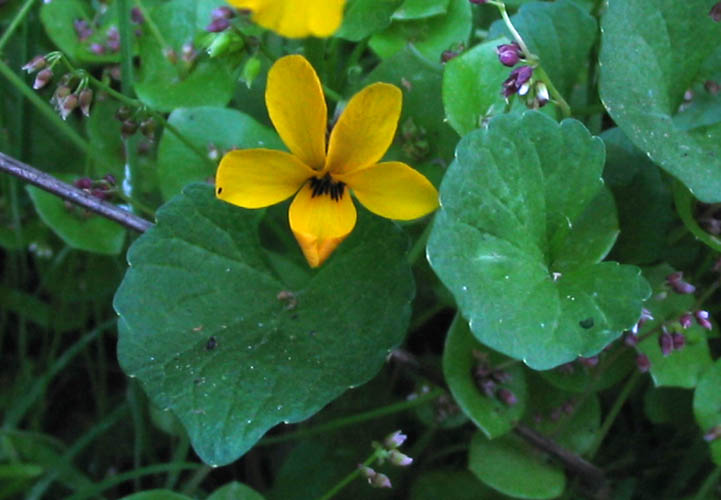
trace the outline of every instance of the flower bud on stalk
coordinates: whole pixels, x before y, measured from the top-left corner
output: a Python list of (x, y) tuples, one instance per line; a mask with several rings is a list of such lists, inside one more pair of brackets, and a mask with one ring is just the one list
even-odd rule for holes
[(407, 435), (403, 434), (401, 430), (397, 430), (392, 433), (385, 438), (383, 442), (385, 448), (390, 450), (395, 449), (399, 447), (406, 441)]
[(235, 12), (230, 7), (226, 6), (221, 6), (216, 8), (211, 12), (211, 16), (212, 20), (221, 19), (229, 19), (235, 16)]
[(676, 350), (682, 350), (685, 345), (685, 336), (679, 332), (675, 332), (671, 335), (672, 339), (673, 349)]
[(150, 140), (154, 140), (155, 136), (155, 131), (157, 127), (155, 120), (151, 116), (140, 123), (140, 131), (146, 138)]
[(388, 457), (391, 464), (398, 466), (403, 466), (403, 467), (411, 465), (413, 461), (413, 459), (393, 448), (389, 453)]
[(704, 310), (698, 310), (695, 314), (698, 324), (705, 329), (710, 330), (712, 329), (712, 323), (708, 320), (709, 316), (708, 312)]
[(138, 128), (138, 124), (136, 121), (128, 119), (123, 122), (121, 126), (121, 134), (124, 139), (126, 139), (132, 135), (136, 132)]
[(500, 62), (505, 66), (512, 67), (519, 62), (522, 57), (522, 52), (520, 46), (515, 42), (511, 42), (513, 43), (498, 45), (496, 51)]
[(58, 102), (58, 108), (60, 115), (63, 120), (66, 120), (69, 115), (78, 107), (79, 101), (77, 94), (72, 93), (66, 97), (61, 101)]
[(518, 403), (517, 398), (513, 392), (505, 388), (498, 389), (497, 395), (498, 399), (508, 406), (512, 406)]
[(212, 21), (206, 26), (205, 30), (212, 33), (218, 33), (226, 30), (230, 26), (230, 22), (225, 18), (217, 18)]
[(667, 332), (663, 332), (658, 339), (659, 345), (663, 356), (668, 356), (673, 350), (673, 340), (671, 335)]
[(37, 55), (20, 68), (25, 71), (29, 74), (42, 69), (46, 67), (47, 63), (46, 58), (42, 55)]
[(252, 84), (260, 72), (261, 66), (260, 60), (256, 57), (250, 57), (246, 62), (243, 68), (242, 75), (242, 80), (246, 83), (247, 88), (251, 88)]
[(37, 75), (33, 84), (33, 89), (38, 90), (44, 88), (49, 82), (53, 77), (53, 73), (50, 68), (46, 68), (40, 71), (39, 71)]
[(90, 107), (92, 103), (93, 99), (93, 91), (88, 88), (84, 88), (79, 94), (78, 99), (81, 112), (86, 117), (90, 117)]
[(511, 71), (510, 75), (503, 83), (502, 95), (507, 98), (516, 93), (520, 95), (524, 95), (528, 92), (528, 88), (527, 84), (531, 78), (533, 73), (533, 68), (530, 66), (520, 66)]
[(693, 316), (689, 313), (686, 313), (679, 318), (679, 322), (682, 328), (685, 329), (689, 328), (692, 324), (693, 320)]
[(709, 12), (709, 16), (716, 22), (721, 22), (721, 2), (717, 2), (717, 3), (713, 5)]
[(641, 373), (645, 373), (649, 371), (650, 367), (650, 360), (646, 354), (638, 354), (636, 358), (636, 362), (637, 368)]

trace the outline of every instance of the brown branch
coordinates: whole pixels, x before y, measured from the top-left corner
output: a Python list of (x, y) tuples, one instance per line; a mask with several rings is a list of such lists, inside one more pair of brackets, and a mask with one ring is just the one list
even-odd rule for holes
[(153, 223), (116, 206), (95, 197), (83, 190), (61, 181), (53, 176), (34, 168), (0, 152), (0, 170), (7, 172), (53, 194), (78, 205), (101, 216), (114, 221), (128, 228), (142, 233), (152, 227)]
[(585, 484), (592, 490), (593, 498), (602, 499), (609, 498), (608, 486), (603, 471), (578, 455), (571, 452), (562, 447), (552, 440), (544, 436), (533, 429), (519, 422), (514, 429), (514, 432), (535, 447), (545, 452), (561, 462), (568, 471), (580, 477)]

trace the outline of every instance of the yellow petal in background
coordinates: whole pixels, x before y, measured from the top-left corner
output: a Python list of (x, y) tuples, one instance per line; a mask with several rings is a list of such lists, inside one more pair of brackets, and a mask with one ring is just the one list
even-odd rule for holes
[(264, 149), (234, 150), (226, 154), (222, 159), (216, 175), (216, 196), (222, 200), (246, 208), (260, 208), (280, 202), (290, 197), (313, 175), (313, 171), (294, 156), (280, 151)]
[(256, 23), (285, 37), (292, 38), (298, 38), (310, 36), (327, 37), (334, 33), (339, 27), (341, 23), (345, 0), (228, 0), (234, 7), (249, 9), (253, 12), (253, 19)]
[(398, 162), (382, 163), (341, 176), (337, 176), (338, 180), (345, 182), (353, 191), (357, 199), (369, 210), (378, 215), (392, 219), (401, 220), (409, 220), (421, 217), (435, 210), (438, 206), (438, 193), (434, 186), (421, 174), (404, 163)]
[(329, 194), (322, 194), (314, 197), (310, 182), (306, 184), (298, 193), (290, 206), (289, 215), (290, 226), (310, 266), (317, 267), (323, 263), (355, 227), (357, 213), (347, 188), (339, 200), (333, 200)]
[(402, 93), (396, 86), (384, 83), (376, 83), (368, 86), (353, 96), (331, 132), (326, 169), (333, 173), (347, 173), (357, 169), (373, 165), (381, 159), (393, 141), (401, 110), (402, 100)]
[(320, 81), (311, 65), (303, 56), (291, 55), (278, 59), (271, 68), (268, 75), (265, 97), (269, 115), (279, 135), (291, 152), (312, 168), (320, 170), (323, 166), (325, 159), (326, 144), (327, 108)]

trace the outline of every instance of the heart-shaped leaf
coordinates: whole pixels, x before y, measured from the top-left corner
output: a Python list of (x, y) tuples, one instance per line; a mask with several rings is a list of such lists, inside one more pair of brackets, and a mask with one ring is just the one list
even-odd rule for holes
[[(456, 318), (449, 331), (444, 350), (443, 361), (444, 376), (455, 400), (466, 415), (491, 439), (501, 436), (511, 430), (523, 414), (526, 403), (526, 385), (523, 367), (518, 362), (500, 370), (504, 373), (494, 373), (494, 367), (508, 362), (508, 358), (483, 348), (471, 334), (465, 321), (460, 318)], [(504, 403), (498, 395), (500, 389), (508, 390), (516, 397), (512, 404)], [(488, 371), (487, 376), (479, 376), (478, 368)], [(492, 395), (483, 394), (483, 385)]]
[(609, 250), (616, 236), (615, 211), (600, 178), (604, 159), (603, 142), (591, 136), (579, 121), (567, 120), (560, 124), (536, 111), (521, 115), (511, 114), (494, 118), (487, 129), (471, 132), (459, 143), (454, 163), (449, 168), (441, 186), (441, 209), (436, 217), (428, 246), (428, 258), (436, 273), (451, 291), (477, 339), (493, 349), (525, 362), (534, 369), (548, 369), (581, 356), (593, 356), (638, 321), (643, 301), (650, 291), (638, 268), (600, 261)]
[(721, 26), (707, 15), (714, 0), (688, 0), (681, 2), (662, 0), (610, 0), (607, 12), (603, 18), (603, 40), (600, 58), (600, 95), (609, 113), (634, 144), (662, 168), (685, 183), (696, 197), (705, 202), (721, 202), (721, 158), (718, 154), (718, 138), (721, 131), (721, 120), (717, 113), (711, 123), (702, 117), (697, 121), (676, 118), (684, 94), (698, 76), (721, 36)]
[(395, 224), (360, 211), (356, 230), (302, 288), (292, 288), (271, 267), (257, 235), (259, 214), (217, 201), (210, 186), (192, 185), (157, 212), (158, 224), (137, 240), (128, 253), (130, 267), (116, 295), (114, 304), (121, 320), (118, 356), (125, 373), (139, 378), (152, 400), (162, 408), (172, 409), (184, 425), (199, 456), (210, 464), (230, 463), (250, 448), (269, 428), (281, 422), (296, 422), (306, 419), (349, 388), (366, 382), (379, 370), (389, 350), (399, 344), (405, 335), (414, 291), (413, 278), (404, 258), (408, 240)]

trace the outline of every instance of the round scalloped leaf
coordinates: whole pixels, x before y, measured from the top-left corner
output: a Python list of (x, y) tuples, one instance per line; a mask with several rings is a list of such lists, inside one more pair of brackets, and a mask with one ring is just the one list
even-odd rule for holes
[(536, 499), (549, 499), (558, 497), (565, 489), (566, 479), (563, 471), (560, 467), (548, 462), (540, 452), (515, 435), (511, 434), (490, 441), (480, 433), (476, 433), (472, 440), (469, 455), (469, 469), (481, 481), (502, 493), (515, 498)]
[[(713, 365), (709, 366), (700, 379), (694, 392), (693, 405), (693, 409), (696, 420), (703, 434), (709, 433), (714, 428), (721, 425), (721, 392), (719, 389), (721, 386), (721, 360), (717, 360)], [(721, 466), (721, 439), (715, 439), (710, 442), (711, 455), (713, 461), (716, 465)]]
[(138, 239), (128, 252), (129, 269), (113, 301), (124, 327), (119, 332), (118, 358), (125, 372), (139, 379), (155, 404), (173, 411), (183, 423), (199, 456), (209, 464), (227, 464), (245, 453), (269, 428), (281, 422), (297, 422), (308, 418), (349, 388), (366, 382), (379, 371), (388, 352), (402, 341), (406, 331), (414, 289), (412, 274), (404, 259), (408, 239), (395, 224), (361, 211), (355, 231), (303, 287), (291, 287), (275, 272), (258, 240), (259, 212), (246, 210), (216, 200), (210, 186), (192, 185), (157, 212), (158, 224)]
[(708, 14), (714, 0), (688, 0), (681, 2), (662, 0), (610, 0), (602, 24), (602, 49), (600, 55), (600, 95), (608, 112), (633, 143), (662, 168), (679, 179), (701, 200), (707, 202), (721, 202), (721, 158), (718, 154), (718, 145), (721, 123), (717, 112), (711, 122), (705, 117), (688, 108), (689, 117), (678, 113), (684, 94), (704, 69), (706, 60), (716, 48), (721, 34), (721, 25), (713, 22)]
[(604, 160), (603, 142), (592, 136), (579, 121), (566, 120), (560, 124), (536, 111), (521, 115), (511, 114), (494, 118), (487, 129), (473, 131), (462, 139), (456, 150), (456, 159), (449, 168), (441, 186), (441, 209), (435, 219), (427, 250), (431, 266), (453, 294), (473, 333), (479, 341), (497, 351), (525, 362), (534, 369), (549, 369), (582, 356), (593, 356), (638, 321), (644, 297), (648, 297), (648, 286), (637, 267), (600, 261), (610, 249), (617, 234), (616, 215), (612, 200), (600, 179)]
[[(172, 112), (168, 120), (188, 141), (201, 151), (211, 153), (211, 148), (216, 149), (219, 157), (225, 150), (236, 148), (242, 149), (257, 148), (285, 149), (274, 131), (260, 124), (248, 115), (232, 109), (209, 107), (180, 108)], [(204, 182), (215, 175), (215, 162), (202, 157), (178, 138), (175, 134), (165, 129), (158, 147), (158, 182), (163, 197), (167, 200), (178, 194), (187, 185), (193, 182)]]
[(465, 321), (458, 317), (449, 330), (443, 354), (443, 372), (452, 394), (462, 411), (491, 439), (504, 435), (520, 420), (526, 405), (526, 384), (523, 366), (517, 363), (503, 369), (509, 376), (509, 382), (498, 385), (511, 391), (517, 397), (517, 403), (509, 406), (495, 397), (489, 397), (482, 393), (474, 379), (473, 370), (478, 361), (478, 354), (487, 356), (488, 363), (491, 367), (503, 364), (509, 361), (506, 357), (482, 347), (471, 334)]
[(140, 492), (123, 497), (119, 500), (191, 500), (191, 497), (174, 492), (170, 490), (162, 489), (156, 489), (152, 490), (148, 490)]
[(342, 26), (334, 36), (352, 41), (359, 41), (377, 32), (382, 30), (390, 25), (392, 16), (397, 7), (401, 4), (402, 0), (385, 0), (381, 3), (376, 0), (350, 0), (345, 9)]

